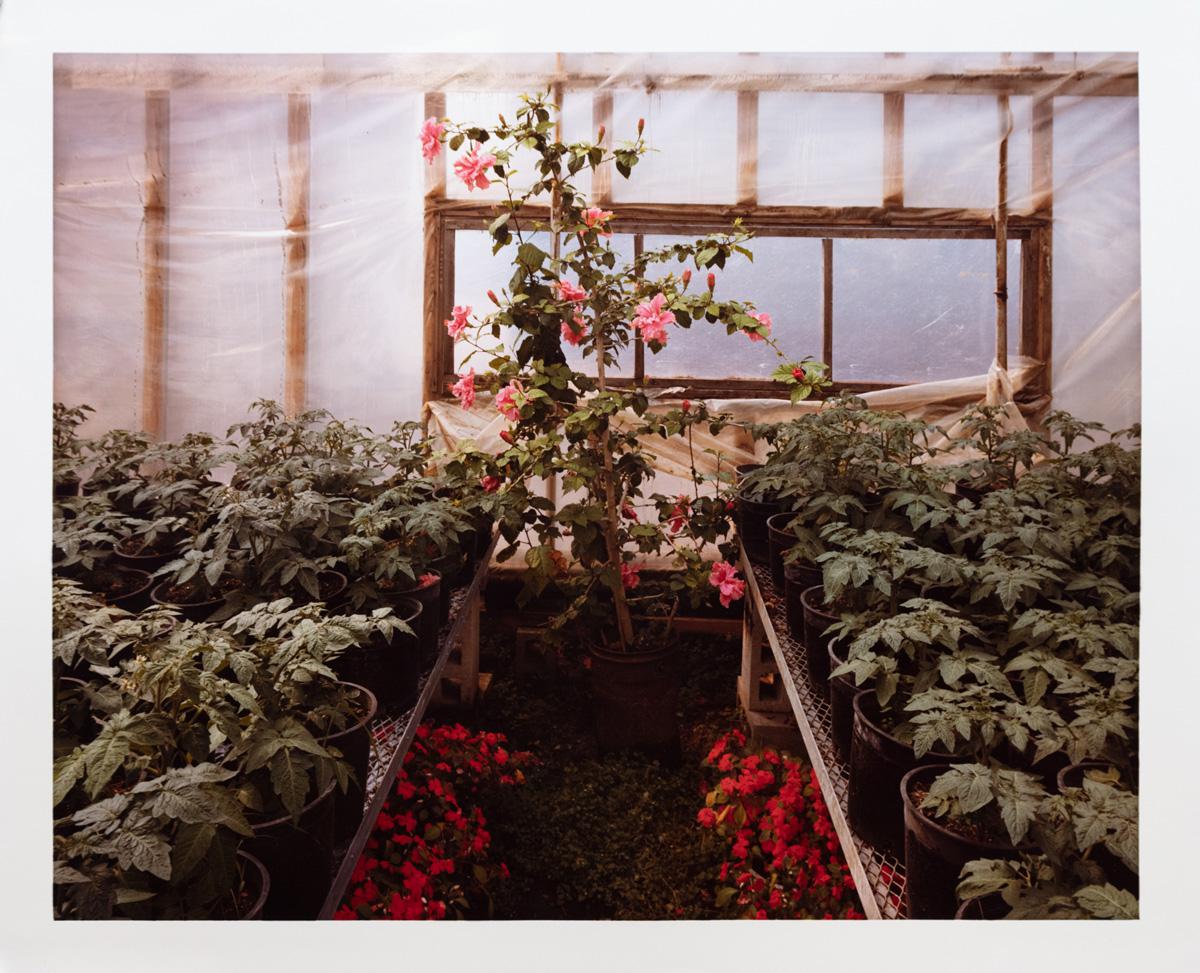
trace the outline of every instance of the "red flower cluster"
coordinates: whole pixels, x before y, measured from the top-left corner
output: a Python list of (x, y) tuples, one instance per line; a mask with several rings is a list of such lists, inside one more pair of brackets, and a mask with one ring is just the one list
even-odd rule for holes
[(711, 786), (696, 819), (726, 850), (726, 860), (721, 863), (715, 896), (717, 906), (745, 918), (862, 918), (852, 882), (813, 769), (797, 759), (782, 756), (770, 748), (753, 752), (741, 730), (734, 730), (718, 739), (704, 762), (712, 771)]
[(525, 780), (520, 768), (532, 761), (528, 753), (507, 751), (503, 734), (473, 733), (460, 725), (434, 727), (427, 723), (420, 725), (395, 785), (395, 792), (378, 817), (363, 854), (355, 866), (347, 894), (334, 919), (434, 919), (478, 913), (488, 900), (488, 882), (509, 876), (506, 864), (491, 861), (489, 849), (491, 839), (479, 801), (487, 786), (520, 784)]

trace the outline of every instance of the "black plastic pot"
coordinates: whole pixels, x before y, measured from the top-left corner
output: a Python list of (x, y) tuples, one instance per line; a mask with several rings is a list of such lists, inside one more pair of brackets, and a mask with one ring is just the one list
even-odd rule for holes
[[(400, 712), (414, 701), (422, 669), (422, 658), (417, 634), (407, 635), (397, 632), (389, 640), (381, 635), (375, 635), (364, 645), (348, 647), (334, 662), (333, 667), (342, 681), (349, 682), (368, 688), (375, 696), (381, 709)], [(397, 599), (392, 612), (417, 633), (420, 627), (420, 617), (423, 611), (421, 604), (413, 599)]]
[(774, 498), (767, 498), (759, 500), (750, 499), (739, 492), (735, 498), (735, 515), (738, 532), (742, 545), (751, 561), (757, 564), (767, 564), (769, 557), (769, 544), (767, 530), (767, 520), (772, 516), (782, 511), (782, 504)]
[(156, 552), (130, 554), (122, 550), (123, 543), (133, 538), (127, 538), (122, 541), (118, 541), (114, 546), (113, 551), (115, 559), (124, 566), (152, 573), (156, 570), (169, 562), (178, 558), (178, 554), (171, 552), (164, 553)]
[(415, 600), (421, 604), (422, 610), (417, 622), (416, 631), (422, 658), (427, 663), (437, 656), (441, 623), (441, 607), (443, 580), (438, 571), (425, 572), (434, 576), (437, 580), (421, 586), (420, 577), (415, 585), (395, 590), (388, 600), (394, 605), (399, 600)]
[(826, 632), (829, 627), (839, 621), (839, 616), (826, 610), (822, 604), (824, 593), (822, 585), (816, 585), (803, 591), (800, 598), (803, 617), (803, 643), (806, 647), (807, 671), (810, 687), (823, 697), (828, 698), (829, 694), (828, 682), (830, 673), (828, 648), (830, 639)]
[(677, 704), (681, 679), (680, 665), (674, 643), (649, 651), (620, 652), (611, 648), (590, 648), (590, 679), (596, 737), (601, 751), (606, 753), (633, 749), (649, 753), (669, 765), (677, 765), (680, 758), (680, 742)]
[(984, 896), (968, 899), (962, 902), (953, 917), (957, 920), (1002, 920), (1008, 915), (1010, 908), (999, 892)]
[(188, 620), (196, 622), (204, 622), (226, 603), (224, 596), (213, 599), (183, 603), (170, 601), (167, 597), (166, 591), (174, 585), (171, 581), (163, 581), (153, 587), (150, 591), (150, 599), (154, 604), (175, 610)]
[(266, 903), (271, 889), (270, 875), (265, 865), (256, 857), (243, 850), (239, 849), (236, 856), (240, 859), (242, 883), (250, 906), (238, 916), (238, 920), (245, 921), (263, 920)]
[(773, 515), (767, 519), (768, 547), (768, 557), (771, 577), (777, 588), (782, 591), (785, 583), (785, 573), (784, 556), (798, 541), (789, 526), (797, 515), (793, 512), (785, 511)]
[(797, 561), (784, 565), (784, 582), (783, 591), (787, 625), (790, 637), (801, 644), (805, 644), (803, 609), (801, 599), (803, 592), (814, 585), (819, 586), (822, 580), (821, 572), (813, 566), (805, 562)]
[(303, 808), (297, 822), (287, 815), (252, 825), (254, 835), (245, 842), (246, 849), (263, 863), (271, 877), (270, 888), (262, 914), (265, 919), (313, 919), (317, 917), (332, 881), (334, 826), (334, 797), (338, 782), (332, 780), (322, 792)]
[(917, 759), (910, 744), (903, 742), (881, 727), (879, 706), (873, 689), (859, 691), (853, 701), (853, 719), (848, 792), (848, 818), (853, 830), (877, 848), (898, 856), (904, 853), (904, 815), (899, 786), (905, 774), (916, 767), (943, 763), (955, 759), (953, 754), (933, 750)]
[(763, 467), (762, 463), (752, 462), (754, 463), (740, 464), (736, 465), (734, 469), (734, 485), (739, 486), (747, 475)]
[[(86, 583), (104, 597), (107, 604), (131, 612), (136, 612), (148, 606), (151, 600), (150, 592), (154, 584), (153, 579), (148, 572), (119, 565), (113, 565), (98, 568), (88, 576)], [(106, 586), (104, 578), (119, 578), (124, 582), (121, 595), (114, 595), (103, 590)]]
[(351, 688), (358, 691), (362, 706), (360, 718), (351, 726), (344, 730), (320, 739), (322, 746), (337, 748), (353, 769), (354, 776), (345, 792), (338, 788), (334, 796), (335, 818), (335, 842), (340, 843), (354, 837), (364, 814), (365, 790), (371, 747), (370, 723), (378, 714), (378, 702), (375, 696), (367, 687), (352, 683), (346, 683)]
[(441, 577), (439, 612), (439, 625), (445, 625), (449, 619), (453, 589), (460, 586), (464, 583), (462, 575), (467, 568), (469, 559), (463, 551), (452, 551), (429, 562), (430, 569), (439, 573)]
[(79, 496), (81, 480), (76, 476), (65, 476), (53, 483), (53, 496), (55, 500), (66, 499)]
[(900, 794), (904, 807), (906, 883), (905, 888), (910, 919), (949, 919), (955, 916), (958, 906), (956, 889), (963, 866), (973, 859), (1014, 859), (1021, 851), (1033, 851), (1032, 845), (1015, 846), (1008, 842), (988, 842), (971, 839), (952, 830), (927, 816), (919, 810), (911, 795), (914, 785), (921, 784), (928, 787), (936, 777), (951, 769), (948, 764), (917, 767), (906, 774), (900, 784)]
[[(1103, 871), (1109, 882), (1116, 887), (1130, 892), (1136, 896), (1140, 894), (1140, 883), (1138, 873), (1132, 870), (1100, 842), (1092, 847), (1089, 856)], [(1089, 770), (1108, 770), (1110, 765), (1100, 761), (1087, 761), (1065, 767), (1057, 774), (1057, 785), (1060, 792), (1067, 788), (1082, 788), (1085, 773)]]
[(319, 597), (314, 598), (311, 593), (297, 583), (293, 582), (286, 591), (286, 595), (292, 598), (295, 605), (321, 602), (328, 606), (336, 604), (345, 591), (348, 585), (348, 578), (339, 571), (328, 569), (317, 572), (317, 580)]
[[(848, 762), (850, 758), (854, 715), (853, 700), (860, 690), (874, 686), (872, 682), (865, 683), (861, 686), (856, 685), (851, 675), (830, 676), (827, 684), (830, 703), (830, 716), (832, 732), (837, 751), (843, 762)], [(826, 652), (831, 672), (845, 661), (831, 645)]]

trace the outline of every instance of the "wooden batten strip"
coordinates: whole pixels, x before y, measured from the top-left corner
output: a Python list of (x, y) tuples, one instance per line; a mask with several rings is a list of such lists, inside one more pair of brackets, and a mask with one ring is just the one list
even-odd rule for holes
[(1008, 207), (1008, 146), (1013, 124), (1008, 95), (1002, 95), (997, 99), (999, 131), (996, 223), (996, 360), (1003, 369), (1008, 367), (1008, 311), (1007, 278)]
[[(606, 135), (601, 143), (606, 152), (613, 146), (613, 94), (611, 90), (597, 90), (594, 95), (593, 104), (593, 137), (603, 125)], [(592, 202), (597, 205), (606, 205), (612, 202), (612, 183), (613, 163), (607, 160), (592, 172)]]
[(296, 415), (306, 409), (308, 345), (308, 257), (310, 230), (309, 217), (311, 161), (311, 100), (309, 94), (293, 93), (288, 96), (288, 158), (284, 250), (284, 273), (285, 277), (284, 310), (285, 327), (284, 338), (284, 408), (289, 415)]
[(884, 95), (884, 172), (883, 205), (888, 208), (904, 206), (904, 94), (892, 92)]
[(145, 170), (143, 200), (144, 239), (143, 254), (143, 352), (141, 416), (143, 430), (154, 438), (162, 438), (165, 426), (166, 392), (165, 382), (166, 360), (168, 284), (168, 213), (170, 141), (170, 93), (164, 90), (146, 91), (145, 100)]
[[(423, 403), (447, 394), (442, 377), (453, 372), (453, 344), (443, 326), (443, 293), (442, 274), (444, 261), (443, 222), (438, 209), (444, 200), (446, 187), (446, 151), (443, 150), (425, 171), (425, 202), (423, 222), (423, 325), (424, 367), (422, 387)], [(431, 92), (424, 95), (424, 117), (444, 118), (446, 114), (446, 98), (443, 92)]]
[[(634, 374), (633, 381), (635, 385), (639, 386), (645, 383), (645, 345), (639, 334), (634, 339)], [(635, 262), (644, 252), (644, 235), (638, 232), (634, 237), (634, 258)]]
[(827, 376), (832, 379), (833, 373), (833, 239), (823, 237), (822, 242), (823, 272), (823, 326), (822, 359), (829, 368)]
[(753, 206), (757, 204), (758, 196), (758, 105), (759, 99), (757, 91), (739, 91), (737, 98), (737, 200), (739, 205)]

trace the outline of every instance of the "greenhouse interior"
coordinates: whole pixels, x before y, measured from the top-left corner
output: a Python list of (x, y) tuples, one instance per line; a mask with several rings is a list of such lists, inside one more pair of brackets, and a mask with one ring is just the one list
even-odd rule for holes
[(1137, 54), (1014, 53), (56, 54), (53, 60), (53, 914), (56, 919), (283, 920), (1138, 919), (1139, 659), (1141, 500), (1141, 244)]

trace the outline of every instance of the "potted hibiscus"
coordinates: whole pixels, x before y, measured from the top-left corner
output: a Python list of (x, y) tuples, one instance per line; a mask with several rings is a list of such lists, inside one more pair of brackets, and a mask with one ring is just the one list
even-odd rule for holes
[[(602, 130), (593, 141), (559, 142), (548, 95), (523, 97), (511, 123), (502, 114), (492, 127), (466, 126), (431, 117), (421, 129), (422, 152), (431, 164), (444, 146), (460, 153), (452, 169), (470, 191), (498, 181), (506, 192), (489, 227), (495, 253), (505, 252), (513, 267), (507, 288), (487, 292), (493, 306), (485, 315), (459, 303), (445, 323), (450, 336), (467, 347), (463, 368), (451, 390), (466, 408), (483, 392), (494, 392), (494, 406), (507, 422), (500, 435), (506, 447), (489, 460), (488, 473), (522, 516), (501, 521), (502, 561), (523, 550), (528, 598), (541, 593), (552, 581), (568, 594), (568, 606), (552, 627), (562, 635), (572, 623), (586, 643), (596, 701), (598, 733), (602, 747), (640, 746), (668, 754), (678, 746), (673, 702), (678, 677), (674, 646), (657, 625), (638, 625), (642, 562), (650, 556), (667, 559), (687, 588), (718, 591), (727, 605), (742, 594), (728, 504), (717, 480), (696, 474), (689, 503), (653, 492), (654, 469), (646, 441), (659, 437), (685, 437), (698, 425), (716, 432), (726, 420), (703, 408), (653, 408), (645, 389), (608, 380), (638, 341), (657, 354), (678, 330), (702, 322), (775, 351), (781, 361), (773, 375), (795, 402), (825, 384), (825, 366), (810, 359), (789, 362), (771, 337), (772, 320), (749, 302), (717, 298), (717, 272), (737, 255), (752, 257), (744, 245), (751, 236), (742, 227), (645, 252), (620, 265), (610, 242), (621, 216), (590, 204), (572, 181), (578, 173), (611, 163), (626, 179), (647, 148), (640, 120), (635, 138), (606, 150)], [(563, 489), (559, 505), (533, 492), (531, 479), (557, 476)], [(534, 167), (525, 191), (516, 188), (517, 149)], [(668, 263), (693, 266), (664, 273)], [(545, 233), (551, 241), (549, 251), (537, 243)], [(704, 277), (693, 285), (693, 267)]]

